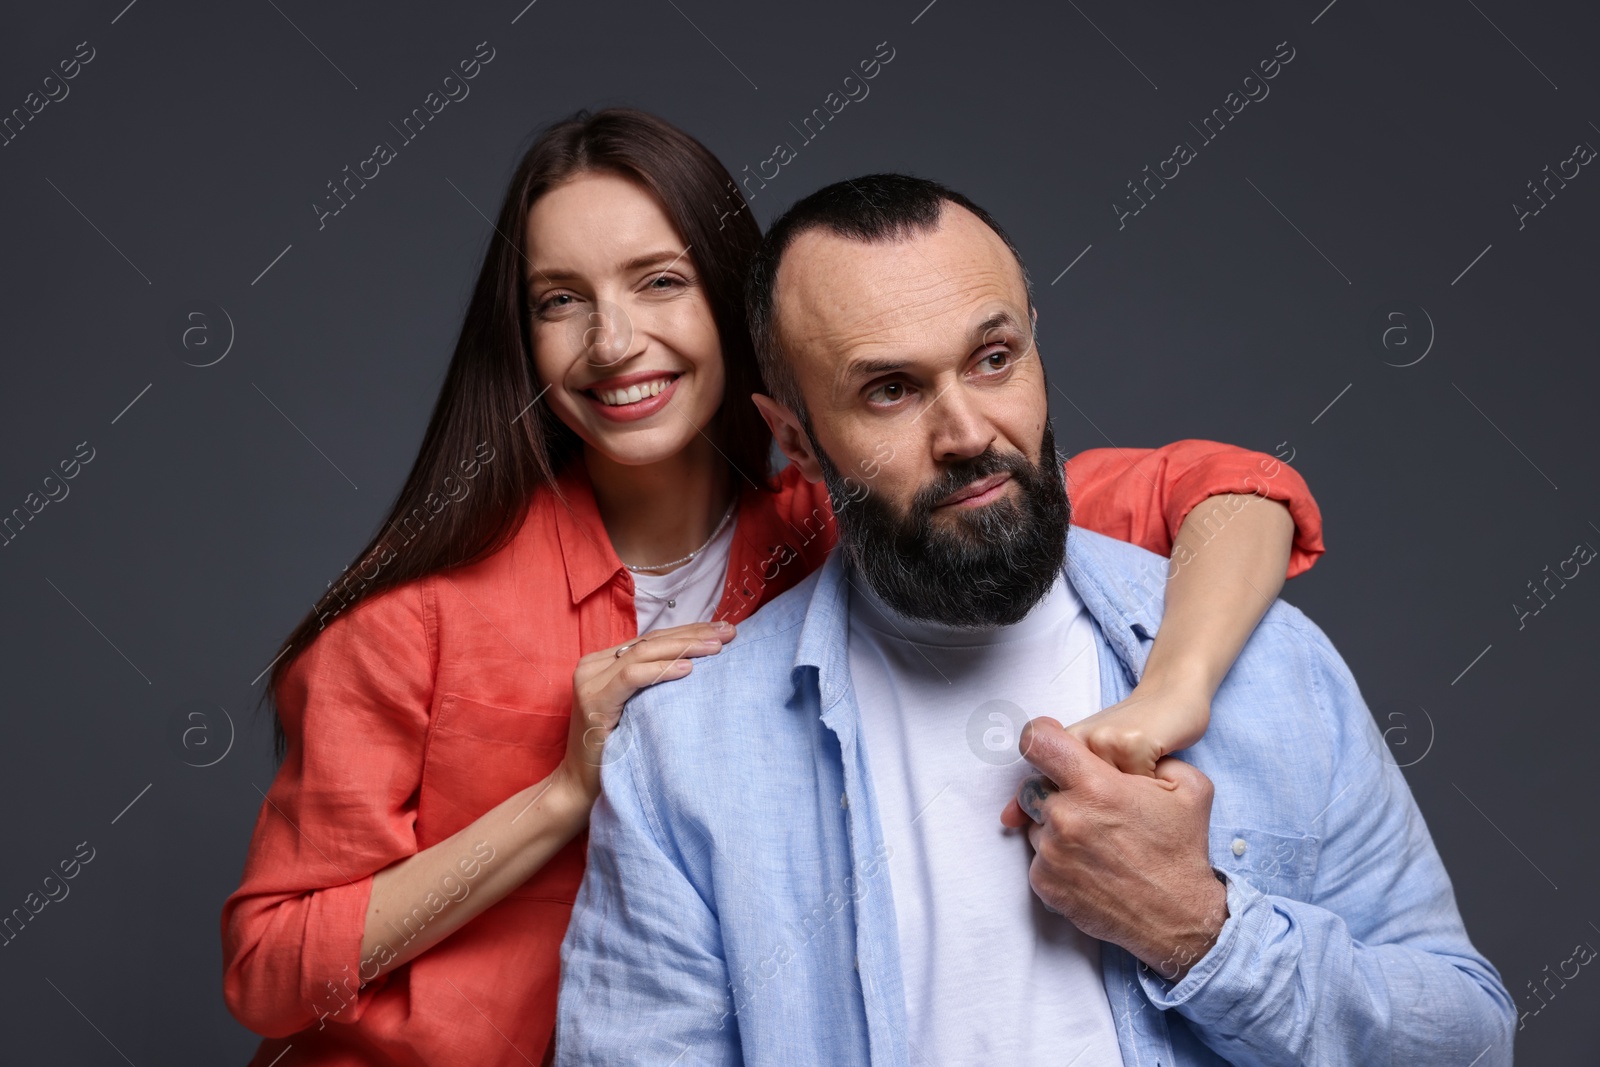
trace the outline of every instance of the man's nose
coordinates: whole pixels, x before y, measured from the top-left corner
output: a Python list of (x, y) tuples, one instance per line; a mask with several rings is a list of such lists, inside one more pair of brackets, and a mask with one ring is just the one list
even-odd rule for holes
[(982, 454), (993, 444), (997, 436), (993, 424), (961, 384), (957, 383), (943, 390), (922, 416), (930, 423), (934, 457), (941, 460), (964, 459)]

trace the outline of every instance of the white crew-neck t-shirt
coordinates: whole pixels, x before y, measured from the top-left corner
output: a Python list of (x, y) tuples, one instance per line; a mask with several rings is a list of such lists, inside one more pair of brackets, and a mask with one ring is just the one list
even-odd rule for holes
[(1033, 768), (1020, 757), (1017, 742), (1022, 723), (1041, 713), (1068, 725), (1100, 709), (1099, 668), (1090, 619), (1064, 574), (1028, 616), (1012, 626), (977, 632), (908, 619), (887, 606), (859, 575), (851, 575), (849, 660), (890, 868), (913, 1062), (936, 1064), (1052, 1064), (1076, 1067), (1122, 1067), (1115, 1026), (1101, 977), (1099, 943), (1044, 907), (1028, 884), (1032, 850), (1024, 831), (1002, 828), (1000, 813)]
[(664, 574), (633, 573), (637, 632), (642, 635), (650, 631), (689, 623), (710, 621), (721, 599), (731, 553), (731, 547), (737, 522), (735, 516), (691, 563)]

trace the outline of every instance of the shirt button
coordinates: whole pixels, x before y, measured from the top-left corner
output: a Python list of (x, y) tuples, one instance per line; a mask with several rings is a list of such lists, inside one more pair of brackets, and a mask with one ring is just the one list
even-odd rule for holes
[(848, 798), (847, 794), (841, 794), (841, 810), (848, 809)]
[(854, 960), (854, 969), (859, 972), (860, 968), (859, 963), (859, 956), (856, 956)]
[(1243, 855), (1247, 848), (1247, 842), (1242, 838), (1236, 838), (1231, 842), (1231, 850), (1236, 857)]

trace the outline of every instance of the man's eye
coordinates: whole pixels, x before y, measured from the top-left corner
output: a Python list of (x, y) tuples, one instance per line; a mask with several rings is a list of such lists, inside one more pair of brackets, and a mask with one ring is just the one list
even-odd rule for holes
[(904, 398), (907, 392), (904, 384), (899, 382), (890, 382), (882, 385), (871, 391), (867, 398), (870, 402), (886, 404), (894, 403)]
[(996, 371), (1005, 369), (1013, 360), (1013, 355), (1008, 349), (998, 349), (983, 357), (982, 363), (990, 369)]

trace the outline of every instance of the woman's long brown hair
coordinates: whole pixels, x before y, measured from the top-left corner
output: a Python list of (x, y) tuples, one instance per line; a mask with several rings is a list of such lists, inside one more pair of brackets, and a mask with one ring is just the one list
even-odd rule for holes
[[(726, 382), (723, 402), (707, 432), (735, 471), (735, 483), (770, 489), (770, 434), (748, 396), (762, 389), (741, 298), (746, 270), (760, 239), (759, 229), (730, 175), (709, 149), (668, 122), (633, 108), (578, 113), (543, 130), (520, 161), (504, 197), (448, 369), (412, 470), (373, 538), (291, 632), (273, 666), (263, 700), (273, 703), (275, 756), (282, 761), (288, 744), (276, 706), (276, 690), (294, 662), (332, 620), (373, 596), (416, 579), (480, 560), (501, 547), (516, 533), (536, 492), (557, 492), (554, 479), (580, 454), (580, 439), (542, 404), (532, 358), (524, 268), (526, 216), (537, 199), (557, 185), (585, 171), (613, 172), (636, 181), (654, 194), (688, 248), (719, 331)], [(458, 500), (452, 495), (469, 479), (471, 485)]]

